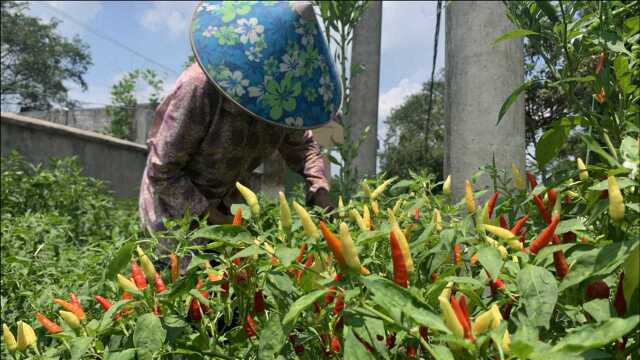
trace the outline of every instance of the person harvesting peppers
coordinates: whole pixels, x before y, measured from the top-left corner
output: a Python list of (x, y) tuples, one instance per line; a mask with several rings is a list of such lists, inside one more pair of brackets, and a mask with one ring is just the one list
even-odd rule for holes
[[(247, 194), (248, 188), (235, 184), (246, 183), (247, 176), (277, 150), (290, 167), (305, 178), (308, 187), (307, 202), (324, 208), (334, 208), (333, 201), (328, 197), (329, 184), (325, 176), (324, 160), (311, 130), (339, 118), (342, 96), (340, 81), (323, 33), (310, 2), (258, 2), (254, 3), (230, 2), (225, 4), (241, 15), (228, 24), (222, 12), (209, 11), (206, 3), (199, 4), (192, 21), (191, 41), (196, 63), (187, 68), (178, 79), (172, 91), (157, 108), (148, 141), (149, 154), (140, 189), (139, 210), (143, 227), (153, 232), (164, 230), (163, 219), (176, 219), (188, 214), (206, 218), (210, 224), (231, 224), (230, 204), (238, 202), (238, 193)], [(303, 71), (282, 60), (297, 56), (292, 51), (299, 48), (314, 52), (318, 56), (308, 60)], [(208, 29), (230, 24), (238, 41), (225, 42), (212, 35)], [(250, 206), (254, 216), (260, 212), (257, 203), (251, 201)]]

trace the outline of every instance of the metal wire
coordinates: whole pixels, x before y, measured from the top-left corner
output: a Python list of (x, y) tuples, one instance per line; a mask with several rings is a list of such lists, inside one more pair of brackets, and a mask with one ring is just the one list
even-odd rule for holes
[(429, 89), (429, 98), (428, 105), (427, 120), (425, 126), (425, 156), (428, 151), (428, 134), (431, 121), (431, 117), (433, 104), (433, 97), (434, 81), (436, 65), (438, 50), (438, 45), (440, 26), (442, 4), (442, 0), (438, 0), (437, 3), (436, 22), (434, 36), (434, 45), (432, 66), (431, 73), (431, 77)]

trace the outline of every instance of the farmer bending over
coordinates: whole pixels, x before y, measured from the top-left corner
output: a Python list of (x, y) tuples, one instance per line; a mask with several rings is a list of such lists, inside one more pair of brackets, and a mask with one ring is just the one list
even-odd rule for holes
[(236, 197), (235, 182), (240, 181), (277, 150), (290, 167), (305, 178), (308, 186), (307, 202), (326, 208), (332, 205), (328, 195), (329, 186), (324, 174), (324, 163), (317, 143), (308, 129), (321, 126), (335, 118), (341, 104), (341, 89), (325, 38), (309, 2), (227, 2), (213, 1), (201, 3), (194, 12), (191, 29), (191, 44), (197, 63), (185, 70), (170, 93), (157, 109), (148, 142), (149, 153), (141, 185), (139, 206), (142, 224), (150, 231), (163, 230), (163, 219), (181, 218), (186, 214), (207, 218), (210, 224), (231, 223), (230, 205)]

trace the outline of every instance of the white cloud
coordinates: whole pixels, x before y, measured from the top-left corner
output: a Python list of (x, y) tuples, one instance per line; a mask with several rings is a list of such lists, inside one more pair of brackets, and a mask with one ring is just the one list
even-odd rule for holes
[[(383, 15), (382, 52), (425, 45), (433, 42), (433, 33), (435, 25), (436, 13), (436, 2), (424, 1), (383, 1)], [(443, 12), (440, 21), (444, 20)]]
[(145, 11), (139, 21), (143, 27), (155, 32), (162, 32), (166, 31), (170, 37), (175, 38), (182, 36), (186, 36), (186, 30), (190, 22), (192, 13), (194, 9), (196, 2), (190, 1), (179, 1), (173, 2), (155, 1), (151, 3), (150, 8)]
[(69, 19), (71, 17), (85, 23), (89, 23), (99, 14), (104, 5), (99, 1), (32, 1), (28, 4), (30, 8), (29, 12), (31, 15), (36, 16), (48, 22), (51, 18), (55, 18), (61, 21), (57, 29), (65, 36), (70, 37), (79, 34), (83, 34), (87, 29)]
[(379, 103), (379, 118), (386, 121), (386, 119), (390, 114), (393, 108), (395, 108), (404, 103), (404, 102), (408, 96), (417, 92), (421, 89), (421, 83), (404, 77), (398, 84), (390, 89), (380, 96)]

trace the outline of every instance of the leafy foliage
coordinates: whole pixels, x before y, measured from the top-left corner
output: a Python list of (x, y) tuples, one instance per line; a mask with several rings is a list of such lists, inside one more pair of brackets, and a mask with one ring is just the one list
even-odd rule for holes
[(27, 3), (12, 1), (1, 1), (1, 20), (2, 26), (0, 46), (2, 55), (1, 59), (1, 89), (2, 103), (19, 105), (23, 110), (45, 110), (51, 108), (54, 104), (66, 106), (70, 106), (74, 104), (68, 97), (68, 81), (77, 84), (84, 90), (88, 89), (83, 77), (92, 63), (87, 44), (80, 40), (77, 36), (70, 40), (57, 33), (58, 20), (53, 19), (48, 23), (44, 23), (39, 19), (25, 14), (28, 7)]
[(422, 170), (434, 175), (438, 178), (442, 178), (444, 151), (443, 145), (444, 137), (444, 99), (443, 95), (444, 85), (443, 81), (437, 81), (434, 85), (433, 105), (431, 123), (427, 125), (427, 104), (429, 84), (424, 83), (421, 91), (408, 97), (404, 103), (397, 108), (393, 109), (387, 120), (388, 131), (385, 140), (385, 150), (382, 154), (382, 170), (389, 175), (404, 178), (409, 177), (411, 172), (418, 172)]

